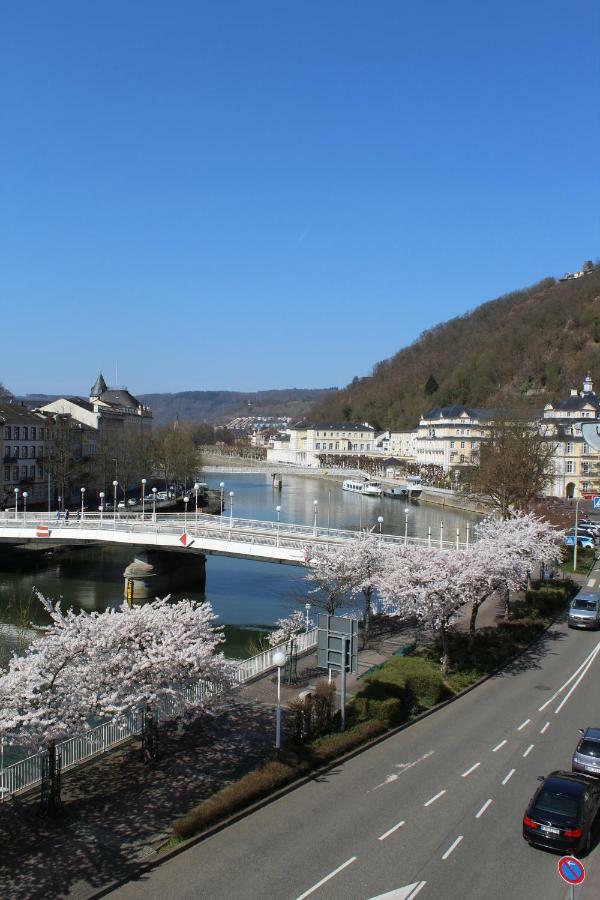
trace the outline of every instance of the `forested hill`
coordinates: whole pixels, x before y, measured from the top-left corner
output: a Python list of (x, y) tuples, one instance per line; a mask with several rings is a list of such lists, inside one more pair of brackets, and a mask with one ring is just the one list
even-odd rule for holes
[(591, 273), (577, 279), (564, 282), (549, 278), (529, 288), (511, 293), (481, 305), (471, 312), (425, 331), (415, 342), (392, 357), (377, 364), (370, 376), (354, 379), (350, 385), (326, 398), (313, 407), (310, 418), (351, 421), (367, 421), (381, 429), (415, 427), (421, 414), (432, 407), (458, 402), (474, 406), (527, 405), (539, 408), (550, 399), (560, 399), (572, 387), (579, 387), (588, 368), (596, 382), (600, 382), (600, 269), (597, 265)]

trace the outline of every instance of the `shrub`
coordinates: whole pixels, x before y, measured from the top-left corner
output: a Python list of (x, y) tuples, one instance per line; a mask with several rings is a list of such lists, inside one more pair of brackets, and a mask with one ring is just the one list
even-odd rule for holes
[(438, 665), (431, 660), (414, 656), (405, 657), (391, 657), (379, 670), (365, 677), (365, 689), (359, 696), (363, 695), (368, 690), (372, 690), (371, 685), (376, 684), (380, 686), (377, 690), (383, 688), (387, 696), (395, 697), (401, 700), (406, 708), (416, 706), (420, 709), (427, 709), (444, 699), (448, 696), (448, 690), (445, 684)]
[(360, 721), (365, 720), (377, 720), (389, 728), (398, 725), (407, 720), (410, 713), (410, 707), (407, 707), (403, 700), (397, 697), (388, 697), (384, 699), (372, 699), (359, 695), (352, 702), (353, 717)]
[(353, 749), (386, 731), (386, 727), (380, 721), (369, 721), (357, 725), (344, 732), (319, 738), (311, 746), (313, 758), (320, 763), (325, 762)]

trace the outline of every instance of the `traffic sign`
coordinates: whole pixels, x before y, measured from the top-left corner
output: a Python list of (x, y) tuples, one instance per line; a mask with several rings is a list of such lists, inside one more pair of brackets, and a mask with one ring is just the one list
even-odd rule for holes
[(185, 531), (184, 531), (179, 538), (180, 543), (185, 547), (187, 547), (190, 542), (190, 535)]
[(50, 531), (48, 526), (44, 525), (37, 525), (36, 530), (36, 536), (41, 538), (42, 537), (49, 537)]
[(600, 496), (595, 496), (592, 498), (593, 508), (595, 509), (599, 509), (600, 507)]
[(585, 870), (583, 864), (576, 858), (572, 856), (564, 856), (558, 862), (558, 871), (563, 880), (570, 885), (579, 885), (585, 880)]

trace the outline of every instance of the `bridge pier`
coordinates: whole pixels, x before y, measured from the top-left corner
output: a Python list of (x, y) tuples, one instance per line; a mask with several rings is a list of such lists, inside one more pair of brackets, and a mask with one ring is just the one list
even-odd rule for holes
[(189, 587), (204, 594), (206, 578), (205, 567), (206, 558), (204, 554), (181, 550), (166, 551), (155, 549), (140, 548), (136, 552), (135, 559), (124, 569), (124, 597), (129, 600), (145, 599), (164, 596), (172, 591)]

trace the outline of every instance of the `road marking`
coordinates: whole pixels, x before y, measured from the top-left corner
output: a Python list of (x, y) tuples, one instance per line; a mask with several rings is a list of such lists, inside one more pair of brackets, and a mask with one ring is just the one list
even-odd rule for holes
[(490, 797), (484, 804), (478, 812), (475, 817), (475, 818), (479, 819), (481, 816), (486, 810), (490, 805), (493, 801)]
[(426, 884), (425, 880), (420, 882), (417, 882), (369, 899), (371, 900), (413, 900)]
[(358, 857), (353, 856), (332, 872), (326, 876), (308, 890), (299, 896), (296, 900), (302, 900), (312, 894), (320, 887), (331, 879), (349, 865), (355, 861)]
[(523, 757), (527, 757), (535, 745), (533, 744), (531, 744), (523, 754)]
[(541, 734), (545, 733), (550, 724), (550, 722), (549, 721), (545, 723), (545, 724), (540, 731)]
[(382, 787), (394, 782), (406, 771), (433, 755), (435, 751), (431, 750), (424, 754), (416, 760), (408, 763), (404, 763), (396, 764), (394, 767), (400, 769), (400, 772), (391, 774), (387, 776), (384, 782), (377, 785), (372, 789), (366, 792), (368, 793), (377, 790)]
[(593, 659), (600, 649), (600, 640), (595, 647), (590, 653), (579, 667), (575, 671), (547, 701), (538, 708), (538, 711), (542, 711), (555, 700), (558, 695), (576, 678), (584, 667)]
[(592, 657), (591, 657), (583, 670), (554, 712), (557, 715), (576, 689), (591, 667), (597, 654), (600, 649), (600, 643), (596, 648)]
[(593, 587), (596, 585), (596, 579), (594, 578), (590, 578), (588, 581), (588, 586)]
[(502, 785), (505, 785), (510, 779), (515, 772), (516, 771), (513, 767), (509, 772), (502, 781)]
[(472, 766), (466, 771), (464, 773), (463, 772), (461, 777), (465, 778), (480, 766), (480, 762), (478, 762)]
[(519, 726), (517, 730), (520, 731), (527, 725), (531, 722), (531, 719), (529, 718), (526, 720)]
[(406, 821), (402, 821), (395, 825), (379, 837), (378, 840), (383, 841), (393, 833), (404, 825)]
[(442, 796), (446, 793), (446, 790), (444, 789), (432, 797), (431, 799), (424, 803), (424, 806), (427, 807), (433, 803)]
[(505, 739), (499, 743), (496, 747), (492, 749), (492, 752), (496, 752), (500, 749), (507, 743), (507, 739)]
[(463, 839), (462, 835), (456, 839), (448, 849), (442, 856), (443, 860), (447, 859), (453, 851)]

